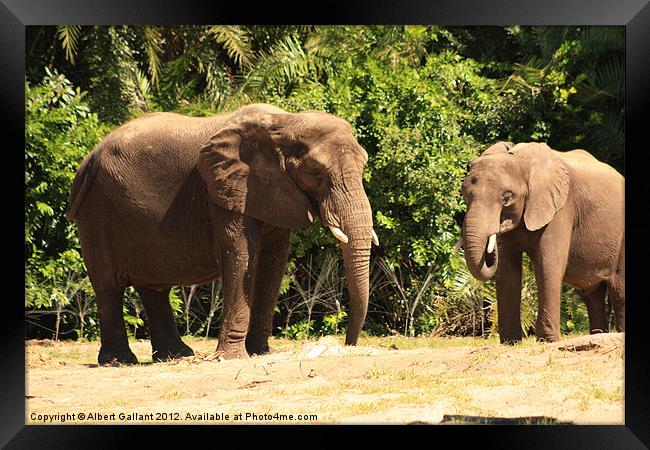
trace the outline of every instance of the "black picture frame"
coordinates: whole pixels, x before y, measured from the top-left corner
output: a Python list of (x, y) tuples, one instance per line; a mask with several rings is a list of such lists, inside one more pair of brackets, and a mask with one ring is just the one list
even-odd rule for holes
[[(649, 189), (643, 178), (644, 156), (650, 149), (641, 140), (647, 132), (647, 120), (642, 116), (650, 104), (650, 4), (645, 0), (627, 0), (620, 2), (609, 0), (499, 0), (387, 1), (366, 2), (351, 0), (334, 4), (284, 4), (256, 2), (254, 7), (243, 3), (200, 0), (171, 1), (139, 0), (108, 1), (104, 0), (0, 0), (0, 44), (3, 66), (0, 70), (2, 93), (0, 105), (4, 135), (16, 138), (3, 149), (13, 159), (4, 162), (5, 205), (18, 198), (14, 191), (23, 180), (19, 169), (21, 153), (19, 148), (24, 139), (25, 28), (29, 25), (188, 24), (424, 24), (461, 25), (623, 25), (626, 31), (626, 88), (625, 111), (626, 147), (626, 217), (628, 286), (625, 345), (625, 425), (617, 426), (410, 426), (407, 430), (398, 426), (373, 427), (363, 426), (353, 427), (363, 440), (390, 432), (407, 445), (441, 445), (443, 436), (463, 445), (469, 439), (476, 439), (481, 448), (590, 448), (624, 449), (647, 448), (650, 444), (650, 374), (648, 362), (647, 306), (643, 289), (643, 232), (647, 229), (641, 222)], [(289, 431), (291, 440), (281, 440), (286, 445), (307, 445), (318, 441), (338, 446), (331, 432), (341, 430), (339, 426), (259, 427), (250, 435), (248, 427), (221, 426), (217, 427), (195, 426), (188, 427), (118, 426), (57, 426), (25, 425), (25, 377), (24, 308), (13, 288), (3, 296), (4, 312), (0, 356), (3, 368), (0, 374), (0, 444), (9, 448), (111, 448), (132, 443), (135, 437), (148, 439), (152, 432), (166, 438), (171, 433), (180, 432), (186, 444), (195, 445), (198, 434), (217, 439), (216, 446), (228, 442), (222, 433), (239, 433), (238, 439), (264, 439), (267, 432)], [(5, 258), (6, 267), (17, 267), (24, 222), (6, 224), (5, 240), (16, 244)], [(20, 217), (17, 209), (7, 207), (7, 216)], [(6, 274), (6, 287), (15, 284), (13, 276)]]

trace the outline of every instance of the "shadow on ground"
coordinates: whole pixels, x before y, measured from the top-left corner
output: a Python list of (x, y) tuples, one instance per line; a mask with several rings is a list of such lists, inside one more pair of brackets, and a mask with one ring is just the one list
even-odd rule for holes
[(563, 422), (551, 417), (541, 416), (513, 417), (515, 418), (499, 417), (471, 416), (466, 415), (444, 415), (441, 424), (476, 425), (484, 424), (485, 425), (547, 425), (551, 424), (556, 425), (569, 425), (574, 424), (571, 422)]

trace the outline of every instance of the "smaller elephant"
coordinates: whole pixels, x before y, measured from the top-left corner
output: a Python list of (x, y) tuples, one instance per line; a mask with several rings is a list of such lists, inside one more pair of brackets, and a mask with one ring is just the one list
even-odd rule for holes
[(624, 269), (624, 177), (613, 168), (599, 161), (584, 150), (561, 152), (553, 150), (543, 143), (520, 143), (498, 142), (485, 150), (480, 157), (473, 161), (462, 185), (462, 194), (467, 205), (467, 212), (463, 221), (461, 240), (469, 270), (474, 277), (484, 281), (494, 276), (496, 281), (499, 334), (501, 343), (513, 343), (522, 340), (520, 312), (521, 296), (522, 253), (526, 252), (532, 260), (538, 289), (538, 312), (535, 328), (537, 340), (558, 341), (560, 336), (560, 303), (562, 282), (572, 285), (587, 305), (591, 333), (607, 331), (606, 297), (613, 308), (617, 331), (624, 331), (625, 276)]

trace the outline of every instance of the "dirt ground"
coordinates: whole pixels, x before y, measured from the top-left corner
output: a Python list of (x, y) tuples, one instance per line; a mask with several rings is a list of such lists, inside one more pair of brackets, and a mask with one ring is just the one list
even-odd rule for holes
[(172, 424), (214, 424), (261, 423), (305, 424), (512, 423), (535, 424), (567, 423), (584, 424), (624, 424), (624, 361), (623, 334), (603, 334), (590, 336), (570, 336), (555, 344), (537, 343), (530, 337), (517, 346), (501, 346), (496, 339), (462, 338), (362, 338), (358, 347), (343, 347), (343, 337), (330, 337), (307, 341), (271, 340), (274, 353), (245, 360), (218, 361), (210, 357), (217, 345), (214, 339), (185, 338), (197, 356), (163, 363), (151, 363), (151, 349), (148, 341), (133, 341), (130, 346), (141, 362), (138, 366), (98, 367), (96, 363), (99, 342), (26, 341), (26, 424), (135, 424), (139, 423)]

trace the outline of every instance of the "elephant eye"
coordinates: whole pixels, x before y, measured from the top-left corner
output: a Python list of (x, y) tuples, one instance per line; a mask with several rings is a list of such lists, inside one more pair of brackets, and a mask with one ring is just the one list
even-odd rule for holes
[(502, 195), (502, 199), (505, 205), (506, 204), (512, 199), (513, 193), (510, 191), (504, 191)]
[(322, 176), (320, 171), (316, 169), (309, 169), (304, 173), (310, 177), (320, 178)]

